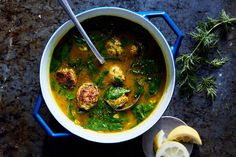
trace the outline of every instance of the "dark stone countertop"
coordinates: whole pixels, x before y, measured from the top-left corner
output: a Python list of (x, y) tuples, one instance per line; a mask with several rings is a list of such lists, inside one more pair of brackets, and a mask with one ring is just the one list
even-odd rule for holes
[[(1, 0), (0, 3), (0, 157), (21, 157), (36, 156), (34, 157), (55, 156), (112, 156), (143, 157), (141, 142), (141, 136), (130, 141), (117, 144), (100, 144), (91, 142), (75, 137), (60, 139), (53, 139), (48, 137), (32, 116), (34, 103), (40, 91), (39, 78), (39, 68), (41, 56), (44, 48), (51, 34), (62, 24), (69, 18), (55, 0), (30, 0), (26, 1), (20, 0)], [(232, 157), (236, 156), (236, 68), (236, 32), (234, 27), (230, 32), (226, 39), (221, 42), (221, 47), (223, 55), (231, 58), (230, 62), (225, 65), (219, 70), (208, 72), (212, 75), (216, 76), (218, 86), (216, 100), (212, 102), (206, 99), (205, 95), (195, 94), (189, 101), (185, 101), (184, 98), (179, 95), (177, 86), (171, 102), (164, 115), (170, 115), (178, 117), (198, 130), (203, 140), (203, 146), (195, 146), (192, 156), (201, 157)], [(95, 0), (73, 0), (71, 4), (76, 13), (96, 7), (105, 6), (114, 6), (126, 8), (135, 11), (145, 11), (164, 10), (169, 14), (179, 27), (186, 34), (194, 29), (198, 21), (208, 17), (206, 16), (216, 17), (221, 9), (224, 9), (233, 16), (236, 17), (236, 0), (213, 0), (209, 1), (201, 0), (178, 0), (174, 1), (154, 0), (105, 0), (101, 1)], [(57, 124), (52, 116), (44, 105), (41, 111), (42, 116), (57, 130)], [(180, 48), (180, 53), (187, 52), (193, 43), (187, 34)], [(166, 27), (160, 27), (161, 31), (163, 31), (168, 40), (173, 40), (173, 36), (166, 29)], [(154, 21), (158, 26), (158, 21)]]

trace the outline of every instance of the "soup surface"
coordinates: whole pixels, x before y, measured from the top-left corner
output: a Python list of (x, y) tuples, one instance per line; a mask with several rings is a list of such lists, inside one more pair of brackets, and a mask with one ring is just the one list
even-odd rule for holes
[[(54, 97), (61, 110), (76, 124), (88, 129), (105, 132), (111, 132), (127, 130), (135, 126), (147, 118), (157, 105), (163, 93), (166, 80), (166, 68), (163, 56), (157, 43), (145, 29), (137, 24), (118, 17), (108, 16), (102, 16), (90, 19), (81, 22), (83, 26), (98, 50), (105, 57), (105, 63), (101, 65), (90, 50), (86, 43), (75, 28), (72, 29), (63, 37), (54, 50), (50, 66), (50, 73), (51, 89)], [(135, 105), (129, 108), (133, 104)]]

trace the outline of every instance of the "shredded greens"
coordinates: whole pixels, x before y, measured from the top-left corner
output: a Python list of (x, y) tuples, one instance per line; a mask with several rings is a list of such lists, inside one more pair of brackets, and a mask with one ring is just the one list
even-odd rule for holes
[(61, 46), (57, 51), (58, 51), (60, 52), (55, 54), (59, 54), (54, 57), (52, 59), (50, 67), (50, 72), (56, 71), (61, 65), (62, 60), (66, 58), (67, 59), (68, 59), (70, 50), (71, 48), (71, 43), (69, 42), (67, 42)]
[(112, 100), (116, 99), (120, 97), (124, 94), (128, 93), (131, 91), (128, 89), (126, 89), (122, 87), (114, 87), (112, 86), (106, 90), (104, 94), (104, 98), (107, 100)]
[(54, 79), (49, 80), (51, 81), (51, 86), (52, 90), (57, 91), (58, 91), (59, 94), (63, 96), (65, 96), (66, 99), (70, 101), (72, 101), (75, 97), (75, 95), (70, 91), (61, 85), (57, 83), (58, 82)]
[(157, 78), (153, 78), (149, 80), (147, 80), (147, 81), (149, 85), (149, 94), (152, 95), (156, 94), (159, 90), (160, 89), (161, 81), (160, 77), (155, 77)]
[(133, 113), (136, 118), (138, 123), (139, 123), (144, 120), (147, 116), (149, 116), (153, 109), (154, 109), (155, 105), (150, 102), (148, 103), (141, 103), (135, 106), (132, 110)]
[[(150, 59), (140, 59), (142, 60), (138, 60), (133, 63), (131, 67), (132, 68), (132, 72), (135, 74), (147, 75), (151, 75), (156, 72), (157, 72), (157, 68), (154, 67), (158, 67), (157, 66), (154, 60)], [(150, 68), (151, 67), (153, 68)]]
[[(126, 123), (127, 119), (127, 116), (125, 112), (121, 112), (117, 113), (108, 105), (103, 101), (101, 100), (99, 100), (97, 105), (89, 111), (89, 118), (88, 122), (84, 125), (84, 127), (92, 130), (101, 131), (107, 131), (122, 130), (124, 126), (123, 126), (125, 121)], [(119, 116), (114, 116), (114, 115), (118, 115)]]
[(75, 118), (73, 114), (72, 113), (73, 105), (71, 101), (70, 101), (68, 105), (68, 116), (73, 122), (75, 119)]
[(136, 78), (135, 80), (136, 92), (135, 91), (134, 97), (136, 98), (142, 94), (144, 93), (144, 88), (139, 82)]
[(143, 75), (147, 78), (145, 80), (147, 84), (148, 82), (149, 88), (149, 94), (152, 95), (156, 94), (159, 91), (161, 83), (161, 73), (159, 71), (155, 60), (149, 59), (141, 59), (143, 60), (138, 60), (134, 62), (133, 63), (131, 67), (133, 69), (131, 69), (134, 74), (138, 74)]
[(92, 76), (93, 76), (98, 73), (98, 69), (94, 63), (94, 57), (90, 57), (87, 62), (86, 67), (88, 70), (88, 71), (91, 75)]
[(108, 75), (109, 71), (105, 70), (106, 71), (102, 71), (99, 75), (99, 76), (97, 80), (95, 80), (95, 84), (100, 87), (103, 86), (103, 82), (106, 76)]
[(56, 91), (57, 89), (57, 81), (56, 80), (51, 78), (50, 81), (52, 90)]
[(58, 93), (61, 95), (65, 96), (67, 98), (65, 99), (72, 100), (75, 98), (75, 95), (71, 92), (66, 89), (62, 86), (60, 84)]

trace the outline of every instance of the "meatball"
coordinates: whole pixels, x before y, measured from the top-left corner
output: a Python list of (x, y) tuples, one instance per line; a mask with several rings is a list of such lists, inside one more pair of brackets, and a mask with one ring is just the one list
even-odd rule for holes
[(75, 86), (77, 82), (77, 78), (76, 74), (74, 70), (70, 68), (59, 68), (61, 69), (57, 70), (56, 75), (56, 79), (59, 83), (64, 85), (65, 86), (69, 88), (71, 88)]
[(119, 79), (123, 82), (125, 79), (125, 75), (124, 75), (122, 70), (117, 66), (116, 65), (110, 68), (112, 69), (109, 70), (109, 74), (112, 80), (115, 81), (117, 80), (115, 79)]
[(122, 54), (123, 52), (123, 50), (121, 46), (121, 43), (118, 38), (114, 38), (111, 40), (107, 41), (106, 45), (107, 51), (110, 55), (117, 56)]
[(99, 92), (97, 87), (92, 83), (84, 83), (78, 90), (77, 94), (78, 106), (81, 109), (88, 110), (94, 106), (95, 106), (95, 105), (98, 100)]
[(131, 45), (129, 48), (129, 52), (134, 55), (136, 55), (138, 51), (138, 47), (135, 45)]
[(128, 97), (126, 95), (122, 95), (122, 96), (114, 100), (106, 100), (107, 103), (111, 106), (113, 107), (111, 108), (117, 108), (115, 109), (123, 107), (128, 101)]

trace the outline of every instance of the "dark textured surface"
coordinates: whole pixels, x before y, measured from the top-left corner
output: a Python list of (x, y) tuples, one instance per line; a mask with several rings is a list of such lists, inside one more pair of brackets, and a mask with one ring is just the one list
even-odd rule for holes
[[(0, 157), (11, 156), (15, 157), (36, 156), (105, 156), (111, 156), (116, 157), (124, 156), (131, 157), (144, 156), (141, 145), (141, 137), (119, 144), (100, 144), (89, 142), (79, 138), (52, 139), (46, 135), (37, 122), (33, 119), (32, 114), (34, 103), (40, 91), (39, 80), (39, 68), (40, 60), (45, 44), (52, 33), (63, 23), (69, 18), (58, 4), (56, 0), (30, 0), (26, 1), (20, 0), (0, 0)], [(192, 156), (215, 157), (232, 157), (236, 156), (236, 68), (236, 33), (235, 29), (231, 29), (229, 34), (221, 44), (223, 55), (232, 58), (222, 69), (206, 72), (216, 76), (219, 87), (217, 91), (218, 97), (212, 102), (206, 99), (204, 95), (194, 94), (193, 98), (189, 101), (185, 101), (178, 93), (178, 88), (177, 86), (171, 102), (165, 114), (175, 116), (180, 118), (198, 130), (203, 140), (203, 146), (198, 147), (194, 146), (194, 151)], [(102, 6), (114, 6), (126, 8), (135, 11), (164, 10), (172, 17), (181, 30), (185, 33), (192, 31), (198, 21), (207, 16), (216, 17), (219, 11), (224, 8), (227, 12), (236, 17), (236, 0), (177, 0), (173, 1), (155, 0), (105, 0), (101, 1), (95, 0), (73, 0), (71, 4), (76, 13), (92, 8)], [(57, 124), (45, 106), (41, 110), (42, 114), (56, 130)], [(180, 52), (186, 52), (193, 44), (188, 36), (186, 36), (181, 47)], [(163, 26), (161, 28), (168, 40), (173, 41), (173, 35)], [(158, 20), (153, 21), (158, 25)], [(204, 75), (203, 71), (200, 75)]]

